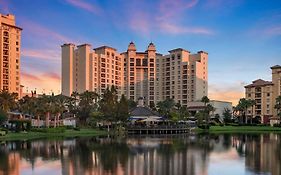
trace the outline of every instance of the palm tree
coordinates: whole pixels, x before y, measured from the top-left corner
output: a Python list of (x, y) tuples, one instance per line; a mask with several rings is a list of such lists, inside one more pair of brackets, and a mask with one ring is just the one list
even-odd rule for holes
[(68, 99), (66, 96), (62, 95), (56, 95), (58, 96), (54, 96), (54, 102), (52, 104), (52, 111), (54, 115), (55, 118), (54, 127), (58, 126), (57, 125), (57, 121), (61, 120), (60, 119), (60, 116), (62, 116), (62, 114), (66, 109), (66, 107)]
[(43, 93), (43, 97), (42, 95), (39, 100), (40, 100), (40, 104), (42, 108), (42, 111), (45, 116), (45, 126), (48, 128), (49, 127), (50, 117), (52, 110), (52, 104), (54, 99), (53, 98), (53, 94), (52, 96), (48, 96), (44, 94)]
[(247, 125), (247, 114), (246, 116), (247, 110), (251, 105), (250, 101), (244, 98), (241, 98), (238, 103), (236, 107), (240, 111), (242, 112), (242, 116), (245, 118), (245, 122)]
[(281, 96), (279, 96), (276, 98), (276, 102), (274, 108), (275, 108), (277, 112), (277, 116), (279, 116), (281, 120)]
[(254, 117), (254, 106), (256, 105), (256, 101), (252, 99), (250, 99), (249, 102), (249, 106), (251, 106), (251, 114), (252, 114), (251, 119), (251, 123), (252, 125), (252, 121)]
[(16, 105), (17, 93), (10, 93), (6, 91), (1, 91), (0, 94), (0, 108), (3, 112), (7, 113), (8, 112), (15, 107), (16, 107)]
[(204, 115), (205, 121), (207, 124), (208, 126), (209, 124), (209, 113), (214, 110), (213, 106), (209, 104), (210, 101), (208, 97), (207, 96), (203, 96), (201, 100), (202, 103), (203, 101), (204, 105)]

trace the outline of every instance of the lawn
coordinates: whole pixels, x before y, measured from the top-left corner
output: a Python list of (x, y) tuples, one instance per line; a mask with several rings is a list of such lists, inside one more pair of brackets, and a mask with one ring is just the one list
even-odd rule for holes
[[(208, 132), (211, 133), (265, 133), (270, 132), (281, 133), (281, 129), (280, 127), (262, 126), (211, 126)], [(202, 129), (198, 128), (194, 131), (199, 132), (207, 132)]]
[(94, 136), (105, 135), (108, 133), (105, 131), (103, 131), (95, 129), (80, 129), (80, 131), (77, 131), (72, 129), (68, 129), (64, 131), (66, 132), (55, 133), (51, 133), (35, 132), (29, 131), (31, 132), (22, 132), (18, 133), (10, 132), (4, 136), (0, 136), (0, 140), (21, 140), (36, 139), (50, 137), (68, 137), (87, 136)]

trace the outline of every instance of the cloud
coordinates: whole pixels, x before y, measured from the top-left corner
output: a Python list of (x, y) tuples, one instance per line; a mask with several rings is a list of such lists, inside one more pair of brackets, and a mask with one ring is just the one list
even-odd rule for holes
[[(198, 0), (191, 0), (187, 1), (181, 0), (165, 0), (161, 1), (154, 1), (155, 4), (151, 4), (154, 8), (153, 10), (148, 8), (142, 8), (147, 6), (147, 3), (140, 1), (132, 1), (128, 8), (125, 15), (128, 19), (128, 24), (123, 24), (129, 26), (129, 28), (136, 32), (146, 35), (148, 35), (154, 32), (161, 32), (167, 34), (175, 34), (173, 35), (182, 34), (197, 34), (210, 35), (214, 33), (210, 30), (203, 27), (195, 27), (190, 24), (183, 25), (181, 21), (183, 18), (183, 12), (194, 7), (198, 4)], [(133, 11), (130, 9), (134, 9)], [(186, 23), (186, 17), (185, 20)]]
[(168, 33), (173, 34), (202, 34), (209, 35), (213, 34), (213, 32), (209, 30), (204, 28), (188, 27), (184, 27), (171, 24), (167, 23), (163, 23), (162, 25), (161, 23), (161, 30)]
[(59, 61), (60, 55), (61, 54), (57, 51), (59, 50), (54, 50), (48, 49), (50, 50), (44, 49), (22, 49), (22, 56), (27, 57), (31, 57), (40, 59), (53, 60)]
[(23, 84), (25, 87), (24, 92), (26, 92), (26, 90), (32, 90), (37, 89), (38, 93), (42, 93), (43, 92), (48, 93), (52, 92), (57, 93), (59, 93), (60, 89), (60, 85), (61, 79), (59, 75), (55, 73), (49, 72), (31, 72), (33, 73), (26, 72), (22, 72), (21, 75), (21, 82), (25, 82)]
[(101, 14), (102, 10), (97, 6), (92, 4), (93, 3), (88, 3), (82, 0), (65, 0), (67, 3), (73, 6), (87, 11), (95, 14)]
[[(219, 86), (218, 84), (210, 84), (209, 87), (209, 91), (208, 95), (210, 99), (215, 100), (229, 101), (232, 102), (232, 105), (236, 105), (238, 103), (239, 99), (244, 97), (244, 90), (245, 82), (236, 82), (229, 86), (228, 87), (225, 83), (223, 86)], [(221, 82), (220, 84), (222, 84)]]
[(264, 29), (264, 33), (269, 36), (276, 36), (281, 35), (281, 25), (276, 25), (278, 26), (274, 26)]

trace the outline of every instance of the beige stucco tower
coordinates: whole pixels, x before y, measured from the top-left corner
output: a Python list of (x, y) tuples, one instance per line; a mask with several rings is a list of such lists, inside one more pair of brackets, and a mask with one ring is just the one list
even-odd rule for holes
[(20, 49), (21, 41), (21, 33), (22, 29), (16, 26), (15, 21), (15, 16), (10, 14), (6, 15), (4, 15), (0, 14), (0, 69), (0, 90), (5, 90), (11, 93), (14, 92), (14, 93), (18, 93), (19, 96), (20, 94), (20, 53), (21, 47)]

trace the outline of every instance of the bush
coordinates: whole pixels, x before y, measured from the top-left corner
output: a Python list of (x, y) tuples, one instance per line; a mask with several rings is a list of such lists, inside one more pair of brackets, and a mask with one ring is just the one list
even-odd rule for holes
[(1, 109), (0, 112), (0, 126), (7, 120), (7, 116)]
[(205, 129), (209, 129), (210, 128), (209, 125), (203, 124), (202, 125), (198, 125), (198, 128)]
[(9, 123), (10, 123), (15, 126), (11, 129), (17, 132), (24, 131), (30, 131), (31, 129), (31, 121), (29, 120), (10, 120)]
[(59, 127), (55, 128), (34, 128), (30, 131), (36, 132), (49, 133), (64, 133), (66, 129), (65, 127)]
[(281, 124), (274, 124), (273, 127), (281, 127)]
[(80, 128), (78, 127), (72, 128), (76, 131), (80, 131)]
[(74, 129), (74, 127), (70, 125), (65, 127), (67, 128), (65, 129)]

